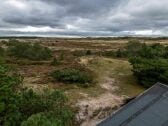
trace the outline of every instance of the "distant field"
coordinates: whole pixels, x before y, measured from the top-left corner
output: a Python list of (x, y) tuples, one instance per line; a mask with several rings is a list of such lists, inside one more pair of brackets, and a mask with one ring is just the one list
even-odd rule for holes
[[(119, 38), (115, 37), (117, 38), (37, 38), (39, 37), (31, 38), (28, 37), (24, 38), (17, 38), (17, 37), (15, 38), (21, 41), (30, 42), (38, 42), (55, 50), (83, 50), (87, 49), (94, 50), (115, 50), (119, 48), (123, 48), (126, 44), (128, 41), (133, 40), (138, 40), (143, 43), (147, 43), (150, 44), (155, 43), (159, 43), (167, 45), (168, 43), (168, 38), (132, 38), (127, 37)], [(8, 40), (10, 38), (2, 38), (1, 36), (0, 41), (4, 40)]]

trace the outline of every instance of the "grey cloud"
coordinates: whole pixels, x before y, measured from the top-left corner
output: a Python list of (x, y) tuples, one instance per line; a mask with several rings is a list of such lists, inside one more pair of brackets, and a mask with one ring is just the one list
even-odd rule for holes
[[(21, 34), (28, 35), (32, 34), (53, 35), (61, 35), (94, 36), (111, 36), (118, 35), (116, 36), (125, 35), (135, 35), (139, 31), (156, 31), (161, 35), (167, 35), (168, 31), (168, 8), (167, 10), (168, 0), (157, 1), (159, 0), (97, 0), (6, 0), (1, 3), (0, 8), (0, 35), (16, 34), (16, 35)], [(32, 33), (31, 32), (15, 30), (11, 32), (11, 29), (24, 28), (30, 26), (38, 28), (48, 27), (53, 30), (44, 32), (37, 31)], [(57, 31), (53, 29), (60, 29)]]

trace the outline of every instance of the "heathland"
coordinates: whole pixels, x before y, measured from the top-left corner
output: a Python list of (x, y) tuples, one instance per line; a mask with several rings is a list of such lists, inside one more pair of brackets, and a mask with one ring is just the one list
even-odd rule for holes
[(158, 81), (164, 83), (168, 83), (168, 59), (168, 38), (131, 38), (127, 37), (119, 38), (58, 38), (18, 37), (0, 38), (0, 125), (5, 126), (31, 126), (46, 126), (50, 125), (57, 126), (71, 126), (75, 125), (88, 126), (88, 125), (93, 126), (99, 122), (106, 118), (128, 101), (133, 98)]

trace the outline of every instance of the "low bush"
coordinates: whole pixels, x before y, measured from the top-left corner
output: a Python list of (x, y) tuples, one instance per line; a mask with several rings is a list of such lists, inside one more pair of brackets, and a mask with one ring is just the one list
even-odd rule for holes
[(87, 72), (79, 70), (80, 69), (68, 68), (64, 68), (66, 69), (58, 70), (54, 71), (51, 75), (53, 78), (59, 81), (67, 83), (78, 83), (83, 84), (90, 83), (92, 80), (92, 75)]
[(72, 114), (68, 109), (64, 108), (64, 110), (62, 109), (59, 110), (59, 114), (57, 115), (53, 113), (38, 113), (31, 116), (25, 121), (22, 122), (21, 126), (69, 126), (71, 123), (71, 118), (68, 117), (72, 117)]
[(14, 45), (9, 47), (8, 51), (10, 56), (13, 56), (19, 58), (25, 58), (31, 60), (46, 60), (52, 57), (52, 53), (50, 49), (46, 47), (43, 47), (38, 44), (35, 44), (23, 43), (20, 42)]
[(124, 48), (125, 52), (125, 56), (128, 57), (139, 55), (139, 52), (145, 44), (140, 42), (141, 41), (136, 40), (132, 40), (128, 42), (126, 47)]
[(132, 52), (132, 54), (129, 60), (130, 63), (132, 64), (133, 68), (134, 75), (136, 76), (140, 83), (141, 84), (146, 87), (150, 87), (151, 86), (157, 82), (161, 82), (167, 84), (168, 82), (168, 62), (167, 58), (168, 54), (168, 46), (164, 46), (158, 43), (150, 45), (145, 44), (139, 45), (137, 42), (136, 47), (133, 43), (133, 45), (129, 47), (130, 53)]
[(17, 45), (20, 41), (16, 39), (9, 39), (9, 41), (4, 41), (3, 44), (5, 44), (7, 46), (13, 46)]
[[(30, 122), (35, 126), (39, 126), (37, 124), (41, 122), (46, 121), (43, 125), (48, 123), (46, 122), (49, 122), (53, 125), (54, 124), (60, 124), (57, 126), (67, 126), (71, 123), (73, 115), (72, 111), (69, 108), (66, 104), (68, 99), (67, 98), (63, 93), (64, 92), (58, 91), (56, 90), (52, 92), (47, 90), (43, 93), (40, 95), (35, 93), (31, 90), (29, 91), (23, 92), (21, 99), (20, 110), (23, 114), (22, 113), (22, 117), (25, 121), (21, 124), (25, 126), (26, 124), (27, 126), (31, 123)], [(41, 115), (42, 119), (46, 118), (44, 119), (46, 120), (35, 120), (37, 119), (37, 115)], [(40, 114), (43, 113), (42, 115)], [(32, 120), (33, 118), (33, 122)]]
[(63, 93), (62, 91), (58, 91), (58, 90), (51, 91), (47, 90), (38, 94), (36, 93), (32, 90), (27, 90), (22, 88), (22, 82), (23, 78), (15, 72), (14, 72), (5, 65), (0, 64), (0, 125), (3, 126), (42, 126), (48, 126), (52, 125), (59, 126), (69, 126), (72, 124), (73, 114), (71, 110), (67, 104), (67, 98)]
[(168, 82), (168, 60), (166, 59), (149, 59), (138, 57), (134, 57), (129, 60), (133, 67), (133, 71), (135, 76), (136, 76), (140, 83), (141, 84), (146, 87), (149, 87), (153, 85), (157, 82), (161, 82), (167, 84)]

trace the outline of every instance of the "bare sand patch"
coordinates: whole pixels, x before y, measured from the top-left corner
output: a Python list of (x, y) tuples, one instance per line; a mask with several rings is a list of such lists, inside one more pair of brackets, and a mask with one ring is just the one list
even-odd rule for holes
[(80, 101), (75, 105), (79, 108), (79, 112), (76, 116), (77, 121), (82, 125), (80, 126), (94, 126), (101, 121), (107, 117), (118, 108), (123, 103), (124, 97), (120, 97), (112, 94), (108, 92), (103, 94), (98, 97), (94, 98), (88, 98)]

